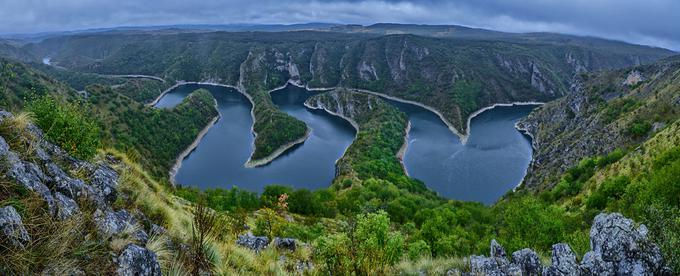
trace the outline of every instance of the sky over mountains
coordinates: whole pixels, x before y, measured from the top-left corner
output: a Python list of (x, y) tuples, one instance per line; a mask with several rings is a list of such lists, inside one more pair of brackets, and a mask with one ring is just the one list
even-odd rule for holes
[(371, 24), (379, 22), (428, 24), (455, 24), (513, 32), (554, 32), (596, 36), (680, 50), (680, 1), (674, 0), (461, 0), (454, 1), (438, 0), (405, 1), (343, 0), (311, 1), (307, 0), (202, 0), (198, 1), (158, 0), (0, 0), (0, 33), (18, 33), (56, 31), (120, 26), (185, 24), (274, 23), (288, 24), (292, 23), (321, 22), (348, 24)]

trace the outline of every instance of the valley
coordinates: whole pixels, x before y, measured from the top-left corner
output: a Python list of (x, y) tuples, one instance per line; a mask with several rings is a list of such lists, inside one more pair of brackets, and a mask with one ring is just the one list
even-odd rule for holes
[(509, 33), (450, 25), (377, 24), (373, 25), (304, 24), (291, 26), (135, 28), (52, 34), (33, 39), (0, 40), (0, 254), (0, 274), (239, 275), (548, 275), (617, 275), (621, 274), (670, 275), (679, 270), (680, 160), (680, 58), (672, 50), (598, 38), (549, 33)]

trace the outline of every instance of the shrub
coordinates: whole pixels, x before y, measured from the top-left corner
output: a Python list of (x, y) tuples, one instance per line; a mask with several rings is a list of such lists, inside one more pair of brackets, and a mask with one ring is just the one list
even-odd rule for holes
[(67, 151), (73, 156), (82, 159), (90, 159), (95, 155), (100, 143), (99, 140), (99, 127), (93, 120), (85, 116), (79, 105), (68, 103), (60, 103), (48, 95), (35, 99), (28, 103), (27, 109), (35, 114), (36, 123), (45, 133), (48, 139), (54, 142)]

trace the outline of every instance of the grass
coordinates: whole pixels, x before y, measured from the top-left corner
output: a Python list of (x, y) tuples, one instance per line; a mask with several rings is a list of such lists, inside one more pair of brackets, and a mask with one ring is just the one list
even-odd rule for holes
[(460, 272), (469, 272), (470, 270), (469, 264), (465, 258), (434, 258), (426, 257), (414, 261), (406, 258), (394, 266), (388, 273), (390, 275), (448, 275), (447, 272), (451, 270), (457, 270)]

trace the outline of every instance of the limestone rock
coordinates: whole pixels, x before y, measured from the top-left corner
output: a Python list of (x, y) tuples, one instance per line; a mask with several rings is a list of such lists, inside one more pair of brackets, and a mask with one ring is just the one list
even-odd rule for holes
[(130, 244), (126, 248), (117, 258), (118, 263), (117, 274), (123, 276), (150, 275), (158, 276), (162, 275), (159, 263), (158, 262), (156, 254), (152, 251), (134, 244)]
[(7, 151), (4, 157), (7, 167), (7, 175), (25, 188), (38, 194), (44, 199), (48, 206), (49, 213), (54, 215), (56, 211), (54, 199), (45, 183), (50, 180), (40, 169), (36, 164), (28, 162), (23, 162), (15, 152)]
[(81, 213), (79, 208), (76, 202), (72, 199), (66, 196), (59, 192), (55, 192), (54, 196), (56, 203), (57, 207), (57, 211), (56, 215), (58, 219), (64, 220), (68, 219), (73, 216)]
[(658, 247), (647, 239), (647, 229), (644, 224), (636, 228), (633, 221), (617, 213), (607, 214), (603, 213), (596, 216), (590, 232), (590, 241), (592, 251), (587, 253), (588, 259), (584, 259), (583, 268), (588, 270), (595, 271), (613, 266), (613, 273), (618, 275), (623, 274), (635, 274), (644, 275), (661, 274), (664, 270), (664, 260)]
[(576, 256), (568, 245), (563, 243), (559, 243), (552, 246), (552, 255), (551, 259), (552, 263), (551, 266), (544, 268), (542, 275), (580, 275), (579, 270), (578, 264), (576, 260)]
[(118, 185), (118, 175), (116, 171), (109, 167), (104, 165), (98, 165), (91, 175), (90, 174), (91, 185), (102, 192), (105, 198), (108, 203), (113, 203), (117, 197), (117, 193), (116, 189)]
[(297, 250), (296, 249), (296, 240), (291, 238), (282, 238), (276, 237), (274, 240), (274, 245), (279, 249), (283, 249), (293, 251)]
[(269, 239), (267, 237), (261, 236), (253, 236), (250, 232), (244, 235), (239, 235), (239, 236), (236, 242), (239, 245), (247, 248), (252, 250), (256, 252), (259, 252), (267, 247), (269, 243)]
[(512, 258), (511, 263), (517, 265), (521, 270), (523, 275), (540, 275), (541, 269), (541, 265), (540, 260), (536, 252), (532, 250), (525, 248), (512, 253)]
[(148, 234), (142, 230), (142, 228), (137, 221), (127, 210), (111, 211), (109, 210), (105, 211), (97, 210), (94, 214), (94, 219), (98, 232), (105, 237), (112, 237), (121, 235), (126, 229), (134, 229), (135, 233), (129, 233), (139, 242), (145, 244), (148, 240)]
[(2, 239), (6, 239), (11, 245), (16, 247), (23, 248), (31, 239), (28, 233), (23, 225), (21, 218), (14, 207), (10, 206), (5, 206), (7, 207), (0, 208), (0, 231), (2, 235)]

